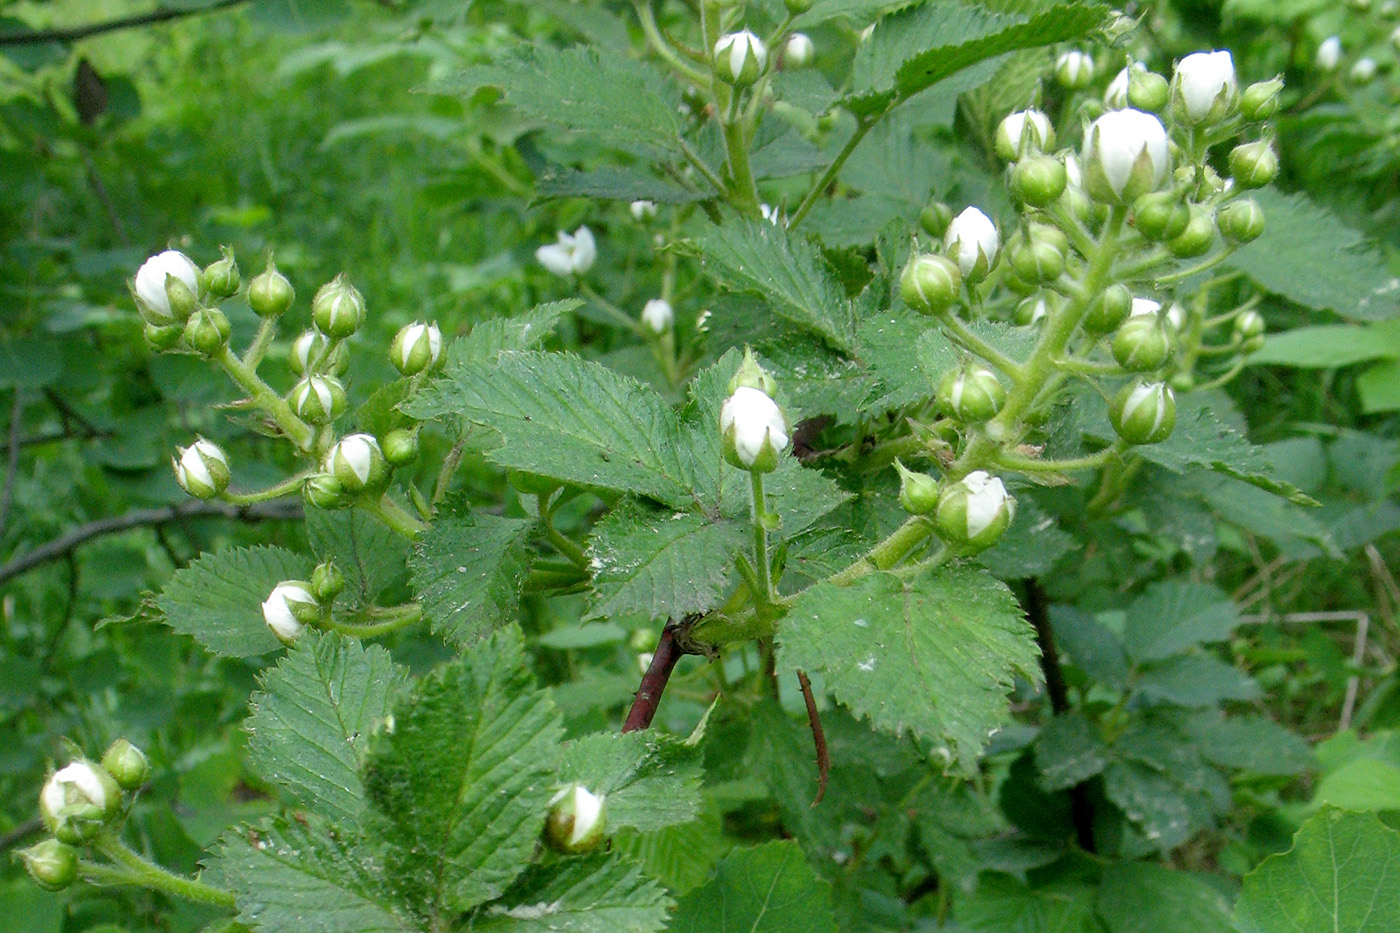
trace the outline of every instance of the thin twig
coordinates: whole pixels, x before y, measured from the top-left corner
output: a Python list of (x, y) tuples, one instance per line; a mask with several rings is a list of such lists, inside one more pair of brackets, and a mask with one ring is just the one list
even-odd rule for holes
[(156, 526), (188, 518), (207, 517), (225, 517), (247, 522), (270, 520), (294, 520), (302, 516), (301, 502), (295, 500), (283, 500), (244, 506), (212, 501), (189, 501), (179, 505), (135, 510), (122, 515), (101, 519), (75, 527), (63, 535), (14, 558), (0, 567), (0, 584), (36, 567), (64, 556), (90, 540), (140, 527)]
[(23, 413), (22, 391), (20, 387), (15, 386), (9, 430), (8, 455), (3, 490), (0, 494), (0, 537), (2, 537), (7, 525), (8, 514), (12, 503), (13, 489), (18, 467), (20, 447), (19, 434)]
[(18, 825), (0, 837), (0, 852), (6, 851), (29, 837), (39, 833), (44, 827), (42, 821), (36, 817)]
[(818, 774), (818, 789), (810, 807), (816, 807), (823, 799), (827, 788), (830, 765), (829, 751), (809, 679), (804, 671), (798, 669), (797, 674), (800, 684), (814, 741)]
[(661, 634), (650, 664), (642, 679), (622, 729), (623, 733), (648, 729), (653, 719), (666, 685), (682, 653), (675, 639), (677, 626), (668, 623)]
[(159, 7), (147, 13), (71, 27), (62, 27), (24, 32), (0, 34), (0, 46), (30, 45), (51, 42), (70, 42), (110, 32), (160, 23), (189, 16), (219, 11), (244, 3), (249, 0), (219, 0), (203, 7), (179, 8)]

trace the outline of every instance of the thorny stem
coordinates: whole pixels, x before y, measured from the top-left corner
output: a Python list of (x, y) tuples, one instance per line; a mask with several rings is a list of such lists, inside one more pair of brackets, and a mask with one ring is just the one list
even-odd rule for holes
[(94, 849), (116, 864), (117, 868), (89, 863), (83, 866), (85, 876), (95, 881), (117, 884), (131, 884), (156, 890), (192, 901), (231, 910), (236, 907), (233, 894), (200, 881), (179, 875), (149, 861), (126, 846), (114, 832), (107, 831), (91, 843)]
[(755, 602), (760, 611), (774, 602), (774, 593), (771, 575), (771, 567), (768, 549), (767, 515), (762, 473), (755, 471), (750, 472), (753, 513), (754, 554), (759, 592), (754, 594)]
[(255, 404), (271, 417), (300, 450), (305, 451), (309, 449), (315, 435), (313, 429), (298, 418), (284, 399), (279, 396), (250, 368), (225, 345), (214, 358), (216, 362), (236, 384), (248, 394)]
[(818, 773), (818, 785), (817, 792), (810, 806), (815, 808), (824, 797), (827, 788), (830, 765), (829, 751), (809, 679), (804, 671), (798, 669), (797, 674), (802, 692), (810, 726), (813, 735)]
[(264, 490), (247, 493), (237, 493), (226, 491), (218, 497), (224, 501), (238, 505), (249, 505), (269, 501), (298, 492), (309, 474), (300, 473)]
[(276, 334), (277, 326), (275, 317), (268, 317), (262, 319), (254, 339), (246, 351), (242, 359), (243, 364), (251, 371), (255, 372)]
[[(363, 638), (373, 638), (400, 630), (421, 621), (423, 614), (423, 607), (417, 603), (410, 603), (399, 606), (389, 607), (369, 607), (356, 614), (348, 621), (338, 621), (328, 614), (319, 624), (322, 628), (352, 637)], [(362, 622), (357, 619), (367, 620)]]
[(641, 681), (640, 685), (621, 731), (625, 733), (647, 729), (652, 721), (667, 683), (682, 653), (676, 642), (676, 625), (668, 623), (661, 634), (650, 664)]
[(414, 540), (419, 534), (427, 529), (428, 525), (405, 510), (386, 493), (377, 500), (370, 499), (361, 502), (359, 506), (377, 517), (389, 527), (410, 540)]

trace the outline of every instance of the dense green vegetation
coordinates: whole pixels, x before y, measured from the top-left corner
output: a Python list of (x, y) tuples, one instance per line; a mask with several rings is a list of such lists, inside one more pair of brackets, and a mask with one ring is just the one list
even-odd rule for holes
[(170, 2), (0, 2), (0, 608), (0, 915), (13, 931), (1140, 931), (1400, 930), (1400, 588), (1394, 576), (1400, 471), (1400, 214), (1400, 8), (1393, 2), (962, 0), (267, 0)]

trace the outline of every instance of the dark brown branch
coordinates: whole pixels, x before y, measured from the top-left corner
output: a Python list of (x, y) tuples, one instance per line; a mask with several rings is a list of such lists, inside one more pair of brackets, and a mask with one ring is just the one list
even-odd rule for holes
[(179, 505), (135, 510), (122, 515), (101, 519), (76, 527), (59, 537), (14, 558), (0, 567), (0, 584), (5, 582), (38, 566), (63, 557), (90, 540), (140, 527), (157, 526), (189, 518), (222, 517), (248, 522), (271, 520), (292, 520), (302, 517), (300, 500), (286, 499), (247, 506), (237, 506), (222, 502), (190, 501)]
[(7, 446), (8, 453), (2, 491), (0, 489), (0, 535), (4, 534), (12, 501), (14, 483), (16, 479), (20, 449), (19, 435), (24, 412), (21, 387), (15, 386), (14, 394)]
[(150, 25), (191, 16), (214, 12), (240, 5), (249, 0), (218, 0), (206, 6), (187, 8), (158, 7), (150, 12), (99, 22), (70, 27), (63, 27), (25, 32), (0, 34), (0, 46), (30, 45), (51, 42), (71, 42), (110, 32)]
[(37, 834), (44, 829), (42, 821), (38, 818), (34, 818), (16, 826), (11, 830), (0, 837), (0, 852), (6, 851), (28, 838)]
[[(1046, 595), (1040, 583), (1034, 579), (1026, 579), (1024, 583), (1024, 608), (1034, 628), (1041, 655), (1041, 665), (1052, 710), (1055, 715), (1062, 715), (1070, 710), (1068, 692), (1049, 619)], [(1090, 854), (1096, 852), (1093, 828), (1093, 814), (1087, 786), (1082, 782), (1069, 789), (1072, 819), (1079, 847)]]
[(809, 679), (804, 671), (798, 669), (797, 674), (800, 684), (814, 741), (818, 771), (818, 789), (810, 807), (816, 807), (823, 799), (827, 788), (830, 765), (829, 751)]
[(622, 729), (623, 733), (647, 729), (651, 724), (668, 681), (683, 652), (676, 642), (676, 624), (668, 623), (661, 634), (650, 664), (642, 679)]

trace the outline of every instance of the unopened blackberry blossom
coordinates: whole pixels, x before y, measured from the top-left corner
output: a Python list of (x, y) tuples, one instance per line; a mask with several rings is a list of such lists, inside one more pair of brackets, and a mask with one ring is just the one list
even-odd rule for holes
[(1087, 53), (1077, 50), (1069, 50), (1060, 54), (1055, 64), (1055, 78), (1064, 87), (1071, 90), (1080, 90), (1088, 86), (1093, 79), (1095, 68), (1094, 59)]
[(1038, 153), (1053, 149), (1055, 138), (1053, 127), (1048, 117), (1038, 109), (1011, 112), (999, 124), (994, 141), (996, 151), (1003, 160), (1010, 162), (1029, 154)]
[(185, 492), (197, 499), (209, 500), (224, 492), (230, 482), (231, 474), (225, 454), (218, 445), (200, 437), (187, 448), (177, 448), (177, 453), (172, 462), (177, 482)]
[(670, 303), (663, 298), (655, 298), (648, 301), (644, 306), (640, 319), (645, 329), (654, 334), (661, 334), (671, 329), (674, 322), (674, 312)]
[(1339, 65), (1343, 51), (1341, 41), (1338, 36), (1334, 35), (1327, 38), (1320, 44), (1315, 57), (1315, 64), (1318, 69), (1325, 72), (1334, 71)]
[(1197, 52), (1185, 57), (1177, 65), (1171, 85), (1172, 101), (1177, 117), (1189, 123), (1215, 123), (1229, 115), (1235, 107), (1238, 99), (1238, 85), (1232, 57), (1229, 51)]
[(560, 790), (551, 800), (545, 827), (545, 840), (550, 847), (565, 854), (580, 854), (596, 848), (606, 837), (606, 795), (595, 794), (581, 784), (572, 784)]
[(935, 520), (939, 535), (952, 544), (972, 549), (983, 549), (996, 541), (1009, 525), (1014, 516), (1015, 500), (1007, 492), (1001, 480), (980, 469), (943, 488), (935, 514)]
[(538, 261), (550, 272), (561, 277), (584, 274), (592, 268), (597, 256), (596, 242), (592, 233), (587, 226), (580, 226), (573, 234), (559, 231), (557, 242), (539, 247), (535, 254)]
[(802, 68), (811, 62), (815, 54), (815, 46), (810, 37), (803, 33), (793, 33), (783, 46), (782, 65), (787, 68)]
[(119, 812), (122, 792), (113, 778), (102, 768), (85, 759), (72, 762), (49, 777), (40, 794), (39, 808), (43, 824), (62, 842), (75, 845), (86, 841)]
[(139, 307), (148, 323), (164, 326), (183, 322), (194, 308), (199, 291), (200, 270), (188, 256), (177, 250), (166, 250), (146, 260), (136, 273), (133, 290)]
[(721, 407), (720, 422), (725, 458), (734, 466), (753, 472), (770, 472), (776, 468), (779, 456), (789, 445), (789, 430), (786, 418), (777, 404), (761, 390), (740, 385)]
[(364, 491), (380, 491), (389, 479), (389, 468), (377, 439), (372, 435), (361, 433), (346, 436), (339, 441), (327, 452), (323, 465), (324, 471), (334, 476), (344, 491), (352, 494)]
[(725, 83), (740, 87), (750, 85), (760, 76), (767, 66), (768, 49), (759, 37), (749, 30), (722, 35), (716, 42), (713, 49), (713, 62), (716, 75)]
[(283, 581), (275, 586), (261, 607), (265, 623), (283, 644), (290, 644), (296, 640), (306, 626), (320, 615), (320, 606), (309, 585), (301, 581)]
[(436, 323), (413, 322), (401, 329), (392, 342), (389, 355), (392, 363), (405, 377), (436, 369), (443, 361), (443, 345), (442, 334)]
[(1086, 134), (1082, 160), (1087, 193), (1097, 200), (1119, 204), (1129, 204), (1138, 197), (1161, 186), (1170, 170), (1170, 152), (1166, 130), (1160, 120), (1152, 114), (1132, 109), (1108, 111), (1093, 122)]
[(1000, 247), (1000, 240), (995, 225), (988, 216), (976, 207), (968, 207), (952, 220), (945, 234), (944, 243), (948, 257), (956, 263), (964, 279), (975, 282), (985, 277), (995, 260)]

